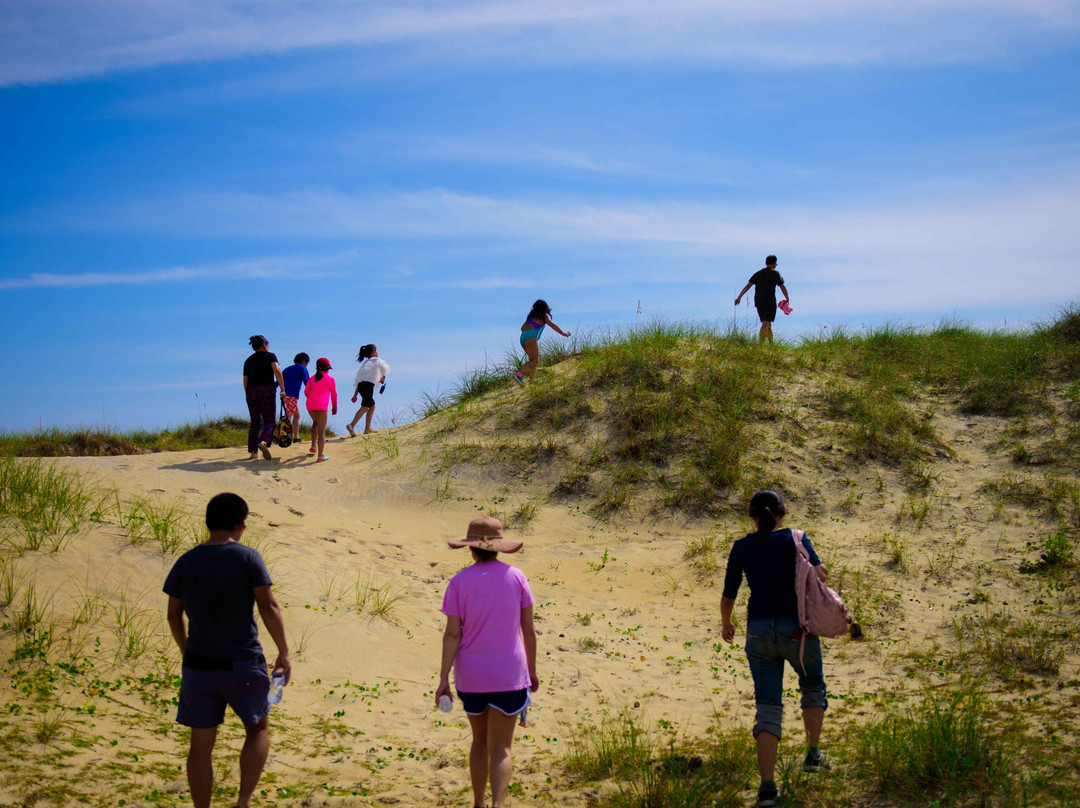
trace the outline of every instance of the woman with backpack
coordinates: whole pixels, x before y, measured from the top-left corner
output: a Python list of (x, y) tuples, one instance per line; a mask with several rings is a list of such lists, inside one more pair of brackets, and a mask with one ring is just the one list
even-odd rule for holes
[[(827, 703), (820, 642), (817, 636), (804, 633), (800, 625), (798, 599), (796, 593), (796, 540), (792, 530), (782, 527), (786, 511), (782, 498), (773, 490), (759, 490), (750, 498), (749, 515), (758, 529), (733, 544), (727, 564), (721, 607), (723, 640), (732, 644), (736, 629), (731, 619), (736, 598), (744, 573), (750, 590), (746, 628), (746, 653), (754, 685), (756, 708), (754, 734), (761, 780), (757, 805), (761, 808), (777, 805), (778, 793), (774, 778), (783, 712), (783, 677), (785, 659), (797, 673), (801, 695), (801, 707), (808, 748), (803, 765), (803, 771), (815, 772), (830, 768), (818, 747)], [(824, 583), (828, 573), (804, 533), (800, 537), (817, 577)]]

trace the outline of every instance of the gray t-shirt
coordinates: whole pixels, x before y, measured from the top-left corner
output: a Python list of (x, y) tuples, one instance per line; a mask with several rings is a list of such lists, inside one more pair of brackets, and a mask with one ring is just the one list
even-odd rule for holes
[(187, 650), (191, 653), (228, 661), (254, 658), (263, 654), (254, 617), (254, 588), (273, 584), (259, 551), (239, 543), (231, 542), (219, 545), (202, 544), (184, 553), (176, 562), (167, 576), (163, 589), (167, 595), (181, 599), (188, 619), (188, 635)]

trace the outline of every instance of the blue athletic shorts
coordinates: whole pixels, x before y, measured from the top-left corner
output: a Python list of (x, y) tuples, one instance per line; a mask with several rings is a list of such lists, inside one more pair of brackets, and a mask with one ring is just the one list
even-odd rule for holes
[(259, 723), (269, 712), (268, 696), (270, 679), (264, 658), (231, 662), (232, 670), (204, 670), (182, 667), (182, 673), (177, 716), (177, 722), (185, 726), (201, 729), (216, 727), (223, 723), (226, 705), (231, 707), (244, 725), (250, 726)]

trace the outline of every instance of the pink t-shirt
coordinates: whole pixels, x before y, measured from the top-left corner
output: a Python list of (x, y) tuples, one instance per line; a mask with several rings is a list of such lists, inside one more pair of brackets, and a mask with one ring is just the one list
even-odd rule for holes
[(535, 603), (525, 574), (500, 560), (482, 563), (475, 563), (455, 575), (447, 587), (442, 608), (444, 615), (460, 617), (462, 624), (462, 639), (455, 659), (454, 678), (456, 690), (466, 692), (501, 692), (518, 690), (531, 686), (521, 629), (521, 610)]
[(333, 377), (325, 373), (317, 383), (313, 374), (305, 386), (306, 406), (309, 411), (325, 411), (329, 409), (328, 405), (332, 400), (333, 408), (337, 409), (337, 402), (336, 383)]

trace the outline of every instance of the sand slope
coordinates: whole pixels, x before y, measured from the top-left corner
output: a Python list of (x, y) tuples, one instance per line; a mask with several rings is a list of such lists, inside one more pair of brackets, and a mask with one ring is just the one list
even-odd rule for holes
[[(252, 510), (249, 539), (267, 558), (294, 652), (294, 679), (274, 717), (264, 805), (468, 805), (468, 727), (459, 711), (447, 717), (432, 708), (444, 618), (438, 611), (446, 582), (469, 558), (445, 546), (476, 514), (543, 493), (484, 469), (450, 478), (435, 475), (423, 422), (374, 436), (329, 441), (330, 462), (316, 465), (303, 445), (275, 451), (275, 461), (248, 461), (243, 449), (62, 460), (62, 464), (127, 497), (177, 503), (198, 516), (211, 495), (230, 490), (246, 498)], [(747, 528), (735, 518), (716, 522), (674, 515), (598, 520), (573, 503), (548, 502), (521, 531), (527, 549), (511, 560), (527, 573), (537, 600), (541, 689), (516, 746), (514, 805), (587, 804), (589, 793), (571, 785), (553, 763), (576, 724), (625, 707), (644, 711), (648, 724), (693, 736), (717, 721), (749, 730), (753, 712), (752, 688), (741, 648), (720, 643), (718, 607), (726, 546)], [(936, 424), (956, 455), (939, 458), (922, 525), (899, 513), (911, 503), (894, 471), (872, 467), (837, 472), (819, 425), (806, 423), (808, 441), (772, 458), (787, 466), (793, 489), (790, 524), (805, 527), (849, 602), (858, 601), (868, 636), (864, 642), (828, 641), (826, 670), (833, 706), (826, 728), (871, 712), (871, 705), (846, 698), (876, 692), (919, 693), (956, 649), (951, 619), (989, 607), (1027, 614), (1050, 597), (1017, 570), (1046, 529), (1037, 516), (996, 509), (979, 489), (1005, 466), (991, 448), (999, 428), (992, 420), (938, 416)], [(32, 803), (59, 789), (56, 804), (154, 804), (186, 801), (181, 731), (172, 722), (177, 654), (168, 637), (161, 584), (174, 556), (127, 542), (120, 508), (55, 552), (29, 552), (12, 561), (20, 594), (4, 611), (9, 622), (31, 583), (53, 626), (52, 660), (71, 658), (77, 673), (61, 675), (51, 703), (19, 690), (20, 676), (5, 676), (3, 729), (9, 754), (0, 785), (0, 805)], [(1041, 716), (1065, 716), (1056, 730), (1066, 744), (1077, 742), (1078, 649), (1072, 645), (1058, 677), (1032, 677), (1023, 695), (1040, 695)], [(222, 735), (218, 780), (235, 787), (239, 727), (231, 716)], [(714, 538), (716, 554), (687, 559), (687, 542)], [(785, 725), (798, 740), (797, 699), (790, 698)], [(376, 616), (375, 592), (394, 599), (385, 615)], [(18, 641), (9, 629), (2, 639), (5, 661)], [(8, 674), (35, 666), (35, 662), (7, 662)], [(902, 543), (903, 564), (894, 563), (896, 541)]]

